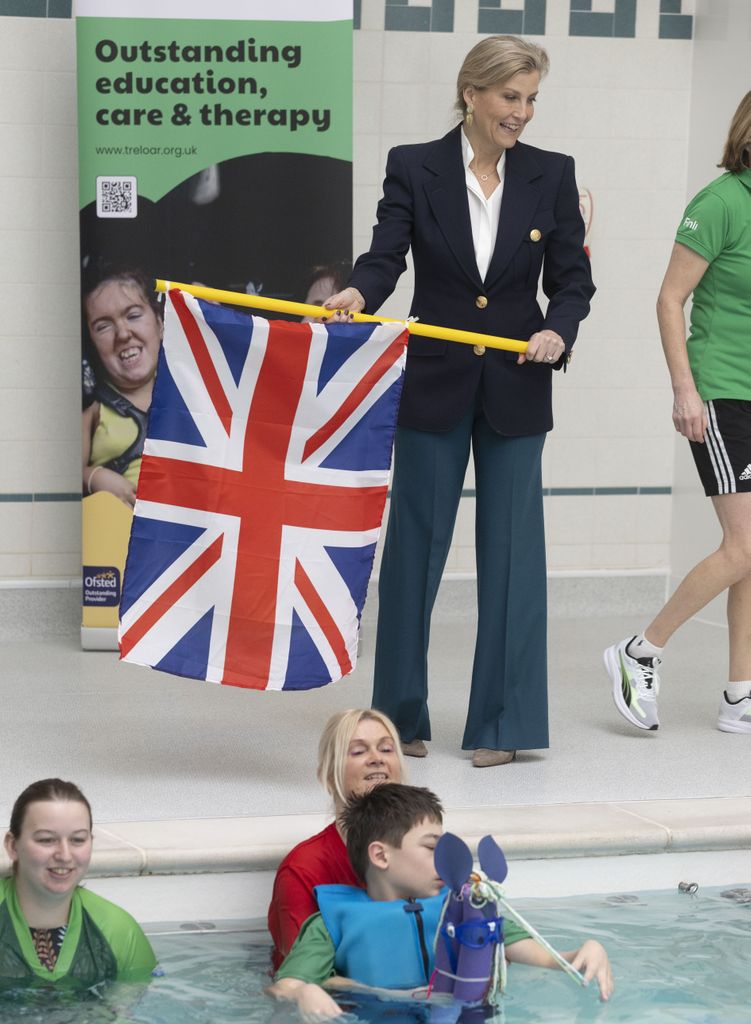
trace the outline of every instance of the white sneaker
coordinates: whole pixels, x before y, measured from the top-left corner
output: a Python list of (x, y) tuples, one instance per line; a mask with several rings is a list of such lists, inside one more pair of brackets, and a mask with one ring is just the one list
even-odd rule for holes
[(723, 692), (720, 704), (717, 726), (720, 731), (735, 733), (751, 733), (751, 695), (747, 695), (734, 702), (729, 700), (726, 692)]
[(611, 680), (613, 699), (617, 709), (626, 720), (642, 730), (654, 731), (659, 728), (659, 722), (656, 699), (659, 691), (659, 677), (657, 669), (661, 661), (657, 657), (637, 659), (628, 654), (627, 647), (633, 637), (624, 640), (606, 649), (603, 655), (604, 663)]

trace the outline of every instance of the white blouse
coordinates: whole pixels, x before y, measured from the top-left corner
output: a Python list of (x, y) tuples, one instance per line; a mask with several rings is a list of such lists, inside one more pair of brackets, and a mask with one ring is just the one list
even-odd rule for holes
[(463, 130), (460, 132), (472, 234), (476, 261), (481, 278), (485, 278), (496, 241), (504, 183), (505, 159), (505, 149), (502, 153), (496, 167), (500, 182), (489, 198), (485, 197), (478, 181), (469, 166), (474, 157), (474, 152)]

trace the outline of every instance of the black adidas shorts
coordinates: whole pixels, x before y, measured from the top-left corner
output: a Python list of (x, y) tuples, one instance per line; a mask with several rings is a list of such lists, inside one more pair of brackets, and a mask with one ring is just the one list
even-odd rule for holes
[(751, 401), (731, 399), (715, 399), (705, 402), (708, 423), (704, 443), (690, 442), (692, 454), (706, 495), (711, 496), (733, 493), (751, 492)]

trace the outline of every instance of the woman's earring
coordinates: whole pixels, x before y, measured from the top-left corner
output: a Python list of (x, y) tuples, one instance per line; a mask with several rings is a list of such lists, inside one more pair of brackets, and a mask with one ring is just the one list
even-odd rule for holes
[(465, 121), (468, 128), (471, 128), (473, 121), (473, 117), (474, 109), (472, 105), (468, 105), (466, 109)]

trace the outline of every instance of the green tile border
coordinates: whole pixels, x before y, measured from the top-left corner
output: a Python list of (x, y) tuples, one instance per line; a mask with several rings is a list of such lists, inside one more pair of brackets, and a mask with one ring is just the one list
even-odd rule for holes
[(80, 502), (82, 497), (80, 492), (39, 492), (35, 493), (0, 493), (0, 503), (9, 503), (60, 502)]
[[(543, 487), (543, 497), (580, 496), (641, 496), (672, 495), (672, 486), (631, 486), (609, 487), (596, 487)], [(476, 490), (468, 488), (461, 491), (461, 498), (476, 498)]]
[(571, 10), (569, 17), (569, 37), (587, 37), (608, 38), (613, 36), (613, 13), (601, 12), (588, 12)]
[[(569, 11), (569, 35), (605, 38), (613, 36), (631, 38), (635, 35), (635, 0), (616, 0), (614, 12), (592, 12), (592, 0), (571, 0)], [(524, 0), (524, 8), (503, 8), (501, 0), (478, 0), (478, 28), (479, 33), (520, 32), (526, 35), (545, 35), (547, 0)], [(453, 32), (454, 0), (431, 0), (431, 6), (411, 7), (407, 0), (384, 0), (385, 30), (433, 32)], [(0, 0), (0, 16), (72, 19), (72, 0)], [(659, 39), (693, 39), (693, 15), (681, 14), (681, 0), (660, 0)], [(353, 30), (361, 29), (362, 0), (353, 0)]]
[[(672, 486), (592, 486), (590, 487), (543, 487), (543, 497), (580, 496), (668, 496), (673, 494)], [(42, 502), (53, 503), (58, 502), (68, 503), (81, 501), (82, 497), (79, 492), (27, 492), (25, 493), (0, 493), (0, 503), (27, 503)], [(461, 491), (461, 498), (476, 498), (476, 489), (466, 488)]]
[(406, 0), (386, 0), (384, 15), (384, 30), (389, 31), (448, 32), (453, 32), (454, 22), (454, 0), (431, 0), (427, 6), (411, 7)]
[(48, 0), (48, 12), (47, 16), (51, 18), (72, 18), (72, 0)]
[(68, 19), (72, 18), (72, 0), (0, 0), (0, 16), (43, 18), (63, 18)]
[(57, 493), (38, 493), (33, 496), (35, 502), (80, 502), (82, 498), (81, 492), (59, 492)]
[(483, 34), (513, 34), (520, 35), (524, 30), (524, 11), (519, 9), (501, 9), (497, 6), (493, 9), (487, 6), (481, 6), (478, 12), (477, 31)]
[(47, 16), (47, 4), (46, 0), (0, 0), (0, 16), (9, 16), (43, 18)]
[(693, 38), (693, 17), (690, 15), (676, 14), (660, 14), (659, 19), (659, 39), (687, 39), (689, 40)]

